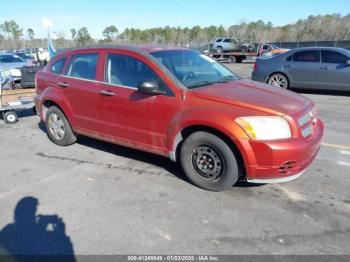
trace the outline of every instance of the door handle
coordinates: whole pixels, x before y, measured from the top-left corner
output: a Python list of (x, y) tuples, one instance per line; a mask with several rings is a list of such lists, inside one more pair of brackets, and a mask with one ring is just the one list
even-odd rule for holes
[(322, 70), (328, 70), (330, 68), (328, 66), (324, 66), (319, 68)]
[(69, 84), (65, 82), (60, 82), (59, 81), (58, 86), (62, 88), (66, 88), (69, 87)]
[(102, 90), (100, 91), (100, 95), (107, 96), (115, 96), (115, 93), (110, 91)]

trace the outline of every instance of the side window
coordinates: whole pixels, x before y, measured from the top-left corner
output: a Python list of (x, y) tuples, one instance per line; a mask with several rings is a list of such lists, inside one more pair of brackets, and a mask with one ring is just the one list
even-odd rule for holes
[(325, 51), (320, 51), (322, 52), (321, 57), (322, 55), (322, 62), (325, 63), (326, 63), (345, 64), (347, 60), (349, 60), (350, 59), (346, 56), (340, 53), (333, 51), (329, 51), (323, 50)]
[(223, 42), (227, 43), (231, 43), (232, 41), (232, 39), (225, 39)]
[(66, 58), (61, 58), (63, 59), (60, 59), (54, 63), (51, 67), (51, 72), (56, 74), (60, 74), (61, 73), (66, 60)]
[(320, 62), (320, 51), (316, 50), (312, 50), (310, 51), (302, 51), (294, 53), (293, 57), (293, 61), (296, 62)]
[(166, 86), (160, 77), (147, 65), (141, 61), (133, 57), (127, 55), (119, 54), (108, 54), (106, 59), (105, 72), (105, 82), (110, 84), (124, 86), (128, 87), (137, 88), (140, 82), (145, 81), (155, 81), (160, 84), (160, 88), (166, 91), (170, 94), (173, 94)]
[(287, 57), (286, 61), (292, 61), (292, 57), (294, 56), (290, 55), (291, 56)]
[(264, 45), (263, 48), (263, 50), (269, 50), (269, 46), (268, 45)]
[(221, 39), (217, 39), (216, 42), (221, 42), (223, 40)]
[(96, 80), (96, 69), (98, 58), (98, 54), (94, 53), (90, 53), (90, 54), (85, 53), (83, 54), (79, 54), (72, 57), (66, 72), (66, 75), (78, 78), (86, 79), (91, 80)]

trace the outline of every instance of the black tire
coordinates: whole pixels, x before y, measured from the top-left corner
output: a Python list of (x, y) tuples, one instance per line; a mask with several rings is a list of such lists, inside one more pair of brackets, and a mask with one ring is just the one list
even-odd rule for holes
[(236, 62), (237, 63), (242, 63), (243, 59), (242, 57), (237, 57)]
[(228, 60), (230, 64), (236, 63), (236, 59), (235, 56), (230, 56)]
[(77, 139), (67, 119), (64, 114), (59, 108), (55, 106), (51, 106), (47, 111), (45, 119), (45, 123), (47, 132), (47, 134), (50, 140), (56, 144), (62, 146), (67, 146), (75, 143)]
[(216, 48), (216, 52), (219, 54), (222, 54), (223, 52), (223, 47), (219, 46)]
[(18, 122), (18, 117), (15, 111), (6, 111), (8, 112), (4, 112), (3, 115), (4, 122), (7, 124), (13, 124)]
[[(180, 153), (180, 159), (182, 167), (189, 180), (198, 187), (212, 191), (222, 191), (231, 187), (238, 181), (239, 175), (239, 168), (235, 155), (229, 146), (220, 138), (210, 133), (200, 131), (192, 134), (183, 142)], [(204, 161), (206, 163), (200, 163)]]

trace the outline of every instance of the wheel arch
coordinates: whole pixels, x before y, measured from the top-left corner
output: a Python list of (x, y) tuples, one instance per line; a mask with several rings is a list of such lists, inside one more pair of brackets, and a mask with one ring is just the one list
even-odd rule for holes
[(288, 86), (289, 84), (288, 88), (290, 87), (291, 81), (289, 77), (285, 72), (281, 71), (275, 71), (269, 74), (268, 75), (265, 81), (265, 83), (268, 83), (269, 80), (272, 75), (276, 74), (280, 74), (286, 77), (288, 82)]
[(200, 131), (209, 133), (214, 135), (218, 137), (224, 141), (231, 149), (235, 156), (236, 156), (239, 168), (239, 178), (245, 178), (246, 174), (245, 162), (242, 154), (238, 146), (228, 135), (221, 131), (216, 128), (206, 125), (197, 124), (193, 124), (182, 129), (178, 132), (175, 138), (173, 150), (170, 155), (171, 161), (177, 161), (180, 159), (179, 156), (181, 149), (181, 147), (186, 138), (192, 134)]
[(63, 94), (54, 88), (49, 87), (44, 90), (39, 99), (39, 112), (40, 118), (44, 121), (45, 121), (46, 113), (48, 108), (53, 105), (59, 108), (63, 113), (67, 119), (70, 124), (74, 126), (75, 125), (75, 121), (72, 107), (70, 105), (66, 99)]
[(60, 103), (55, 100), (50, 98), (46, 98), (42, 103), (42, 106), (40, 114), (42, 114), (42, 116), (41, 117), (44, 122), (46, 119), (46, 113), (47, 111), (50, 107), (55, 106), (59, 109), (60, 109), (67, 119), (70, 124), (72, 125), (72, 122), (74, 122), (73, 118), (70, 113), (69, 115), (69, 110), (66, 106), (61, 103)]

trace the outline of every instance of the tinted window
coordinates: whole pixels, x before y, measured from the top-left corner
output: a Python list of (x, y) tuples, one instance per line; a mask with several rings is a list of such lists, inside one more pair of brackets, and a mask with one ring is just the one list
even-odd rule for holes
[(160, 83), (160, 88), (164, 90), (169, 91), (166, 87), (165, 84), (157, 74), (147, 65), (141, 61), (133, 57), (127, 55), (117, 54), (108, 54), (107, 56), (105, 70), (105, 82), (111, 84), (124, 86), (136, 88), (143, 81), (154, 81)]
[(263, 48), (263, 50), (268, 50), (269, 48), (269, 46), (268, 45), (264, 45)]
[(216, 42), (221, 42), (223, 40), (221, 39), (217, 39)]
[(51, 71), (56, 74), (60, 74), (61, 73), (66, 60), (66, 58), (63, 58), (54, 63), (51, 67)]
[(292, 61), (292, 55), (291, 55), (285, 60), (288, 61)]
[(164, 64), (165, 67), (186, 87), (190, 89), (192, 88), (196, 88), (217, 83), (230, 82), (239, 79), (236, 75), (216, 61), (209, 57), (205, 55), (198, 52), (187, 50), (171, 50), (169, 51), (160, 51), (152, 53), (151, 54)]
[(72, 58), (67, 69), (67, 71), (66, 75), (79, 78), (92, 80), (96, 80), (96, 67), (98, 59), (98, 54), (80, 54), (72, 57)]
[(0, 56), (0, 62), (5, 63), (16, 63), (25, 62), (25, 60), (24, 60), (18, 56), (16, 55), (4, 55)]
[(325, 63), (336, 63), (338, 64), (343, 63), (345, 64), (347, 60), (349, 60), (350, 59), (346, 56), (340, 53), (333, 51), (322, 51), (322, 62)]
[(294, 53), (293, 57), (293, 61), (296, 62), (320, 62), (320, 52), (316, 50), (311, 50), (313, 51), (303, 51)]
[(226, 39), (222, 42), (227, 42), (225, 43), (229, 42), (229, 43), (233, 42), (232, 39)]

